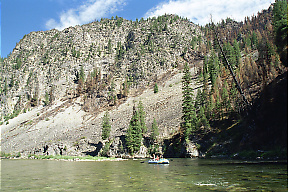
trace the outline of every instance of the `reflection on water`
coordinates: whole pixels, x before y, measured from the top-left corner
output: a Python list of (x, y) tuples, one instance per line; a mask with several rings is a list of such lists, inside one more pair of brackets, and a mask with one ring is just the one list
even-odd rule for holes
[(2, 160), (2, 174), (1, 178), (2, 187), (1, 191), (118, 191), (198, 191), (281, 191), (287, 191), (287, 164), (254, 164), (237, 161), (190, 159), (173, 159), (169, 165), (155, 165), (146, 163), (141, 163), (142, 160), (131, 160), (120, 162), (77, 162), (42, 160)]

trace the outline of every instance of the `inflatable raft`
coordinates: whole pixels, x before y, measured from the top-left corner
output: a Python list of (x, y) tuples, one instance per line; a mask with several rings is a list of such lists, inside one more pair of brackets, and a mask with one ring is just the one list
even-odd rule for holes
[(162, 158), (158, 160), (156, 159), (150, 159), (148, 162), (148, 164), (169, 164), (169, 160), (167, 159), (162, 159)]

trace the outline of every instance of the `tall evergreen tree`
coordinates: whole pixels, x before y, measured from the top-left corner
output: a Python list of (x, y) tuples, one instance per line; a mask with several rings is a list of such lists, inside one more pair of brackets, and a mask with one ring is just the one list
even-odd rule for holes
[(277, 47), (277, 52), (279, 53), (281, 61), (283, 65), (287, 66), (287, 0), (276, 0), (276, 1), (273, 6), (273, 24), (275, 36), (275, 43)]
[(203, 99), (201, 89), (198, 89), (197, 92), (195, 102), (195, 106), (194, 104), (195, 110), (196, 110), (200, 108), (200, 106), (203, 106)]
[(184, 70), (184, 74), (182, 78), (182, 94), (183, 92), (182, 109), (183, 114), (182, 118), (183, 122), (181, 125), (181, 128), (184, 134), (185, 138), (185, 139), (189, 139), (189, 137), (192, 133), (192, 132), (196, 130), (196, 126), (197, 120), (196, 113), (194, 107), (193, 98), (193, 91), (191, 87), (190, 86), (191, 82), (191, 78), (190, 69), (187, 63), (185, 63)]
[(208, 103), (209, 98), (207, 97), (209, 97), (208, 93), (209, 95), (208, 90), (208, 72), (207, 61), (207, 57), (206, 57), (204, 62), (203, 73), (203, 86), (202, 95), (203, 103), (205, 106), (205, 108)]
[[(239, 45), (236, 39), (235, 39), (233, 43), (233, 46), (236, 59), (236, 66), (239, 67), (241, 59), (241, 53)], [(258, 42), (257, 43), (258, 45)]]
[(233, 69), (235, 68), (236, 63), (237, 64), (236, 60), (237, 61), (235, 53), (235, 51), (229, 42), (226, 44), (224, 44), (223, 49), (226, 54), (228, 60)]
[(104, 140), (108, 138), (110, 136), (111, 126), (109, 120), (110, 122), (109, 118), (109, 114), (108, 111), (106, 111), (102, 119), (102, 139)]
[(207, 99), (208, 101), (206, 107), (206, 112), (207, 110), (206, 115), (206, 117), (209, 119), (214, 117), (216, 115), (213, 113), (214, 105), (214, 101), (213, 96), (214, 95), (210, 94)]
[(205, 114), (204, 108), (205, 107), (201, 106), (197, 115), (198, 120), (198, 124), (197, 127), (199, 127), (199, 128), (203, 126), (205, 127), (203, 128), (208, 128), (210, 127), (209, 122), (207, 119), (207, 118)]
[(254, 50), (255, 49), (258, 47), (258, 39), (256, 34), (254, 30), (252, 33), (251, 42), (251, 46)]
[(132, 117), (130, 121), (129, 127), (127, 131), (126, 140), (127, 147), (130, 153), (132, 154), (138, 151), (139, 151), (141, 144), (142, 136), (142, 132), (139, 117), (139, 115), (137, 111), (135, 106), (133, 106), (133, 113)]
[(208, 64), (208, 68), (210, 76), (211, 83), (212, 85), (212, 89), (213, 89), (216, 82), (216, 79), (218, 75), (219, 71), (219, 61), (218, 57), (213, 50), (211, 56), (209, 59)]
[(142, 134), (145, 134), (147, 132), (147, 128), (145, 122), (145, 113), (142, 101), (139, 101), (138, 108), (139, 117), (141, 129), (142, 130)]

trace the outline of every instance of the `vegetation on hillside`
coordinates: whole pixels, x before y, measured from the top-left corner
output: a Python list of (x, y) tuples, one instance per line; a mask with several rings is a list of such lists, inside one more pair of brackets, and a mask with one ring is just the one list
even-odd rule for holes
[(274, 39), (275, 44), (277, 47), (277, 51), (280, 56), (280, 60), (283, 62), (281, 63), (287, 67), (287, 1), (285, 0), (276, 0), (275, 4), (273, 6), (273, 20), (274, 34), (275, 38)]
[[(102, 19), (86, 25), (67, 28), (60, 32), (56, 30), (38, 33), (46, 38), (38, 40), (32, 45), (30, 40), (39, 38), (37, 33), (28, 34), (17, 44), (13, 52), (6, 58), (0, 58), (0, 105), (1, 113), (0, 124), (8, 124), (10, 119), (34, 107), (41, 105), (48, 108), (55, 100), (80, 98), (83, 102), (83, 110), (92, 113), (109, 109), (122, 103), (131, 94), (137, 95), (146, 88), (152, 88), (155, 95), (159, 94), (158, 84), (170, 75), (172, 70), (183, 72), (182, 85), (182, 121), (179, 132), (173, 135), (174, 150), (181, 148), (181, 143), (197, 142), (197, 148), (209, 156), (215, 154), (230, 155), (240, 151), (273, 150), (273, 143), (286, 149), (287, 136), (287, 109), (280, 104), (287, 98), (287, 94), (281, 94), (282, 89), (287, 88), (287, 1), (278, 0), (268, 10), (264, 10), (256, 16), (246, 17), (244, 22), (237, 22), (229, 18), (216, 24), (212, 23), (202, 27), (195, 26), (187, 20), (174, 15), (167, 15), (133, 21), (128, 21), (120, 17), (109, 19)], [(127, 150), (131, 155), (137, 153), (143, 144), (144, 136), (150, 135), (150, 153), (155, 152), (159, 146), (158, 140), (159, 131), (154, 118), (151, 131), (147, 133), (144, 106), (140, 100), (137, 108), (133, 106), (133, 113), (126, 132), (125, 142)], [(107, 155), (110, 145), (114, 140), (110, 138), (111, 125), (107, 111), (102, 120), (102, 140), (109, 140), (102, 151), (102, 155)], [(196, 60), (204, 63), (198, 66), (197, 77), (198, 86), (197, 91), (192, 89), (192, 77), (190, 69)], [(90, 39), (102, 39), (97, 42)]]
[(137, 111), (135, 106), (133, 106), (133, 113), (132, 117), (130, 121), (129, 127), (127, 130), (126, 140), (127, 146), (128, 151), (132, 154), (138, 152), (140, 148), (142, 140), (142, 132), (141, 125), (139, 117), (139, 112)]
[[(281, 1), (277, 1), (274, 5), (273, 9), (266, 10), (251, 18), (245, 18), (245, 21), (238, 23), (229, 18), (217, 24), (208, 24), (204, 29), (207, 39), (206, 47), (207, 53), (204, 60), (204, 65), (199, 68), (199, 81), (202, 88), (198, 90), (196, 97), (193, 100), (193, 94), (189, 92), (189, 86), (191, 77), (185, 77), (189, 74), (186, 65), (184, 69), (183, 98), (183, 121), (182, 128), (185, 133), (185, 138), (192, 140), (198, 139), (198, 142), (202, 144), (202, 151), (211, 153), (230, 155), (240, 150), (273, 150), (272, 142), (279, 143), (278, 147), (283, 147), (283, 153), (287, 153), (287, 148), (284, 144), (287, 139), (283, 134), (287, 133), (287, 124), (281, 118), (285, 118), (281, 113), (287, 114), (287, 110), (280, 109), (274, 112), (279, 113), (277, 119), (281, 122), (279, 127), (268, 123), (270, 127), (260, 122), (266, 122), (268, 121), (261, 116), (266, 112), (257, 110), (261, 106), (267, 105), (268, 99), (285, 99), (285, 96), (280, 98), (276, 98), (277, 92), (271, 97), (267, 95), (273, 81), (286, 70), (287, 62), (283, 63), (284, 59), (281, 55), (283, 51), (287, 51), (287, 41), (282, 41), (281, 45), (273, 44), (278, 38), (287, 39), (287, 20), (283, 21), (287, 16), (287, 2)], [(260, 96), (263, 99), (264, 103), (259, 103)], [(196, 128), (191, 132), (191, 125)], [(278, 32), (282, 30), (286, 32), (285, 34)], [(272, 110), (264, 106), (267, 111)], [(280, 84), (274, 84), (274, 86), (280, 86)], [(275, 132), (271, 131), (275, 126)], [(277, 106), (268, 105), (272, 108)], [(192, 120), (197, 123), (190, 123)], [(197, 116), (195, 121), (195, 115), (195, 111)], [(215, 139), (209, 139), (209, 136)], [(273, 136), (269, 138), (268, 135)]]
[(102, 119), (102, 139), (104, 140), (108, 138), (109, 138), (110, 134), (111, 128), (110, 122), (109, 115), (108, 111), (106, 111)]

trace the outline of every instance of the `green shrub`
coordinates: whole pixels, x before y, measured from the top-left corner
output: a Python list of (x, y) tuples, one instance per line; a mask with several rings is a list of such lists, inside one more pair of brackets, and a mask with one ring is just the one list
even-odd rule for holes
[(154, 88), (154, 93), (158, 93), (159, 89), (158, 91), (158, 87), (157, 83), (155, 83)]
[(21, 153), (19, 151), (16, 156), (18, 158), (22, 157), (21, 156)]

